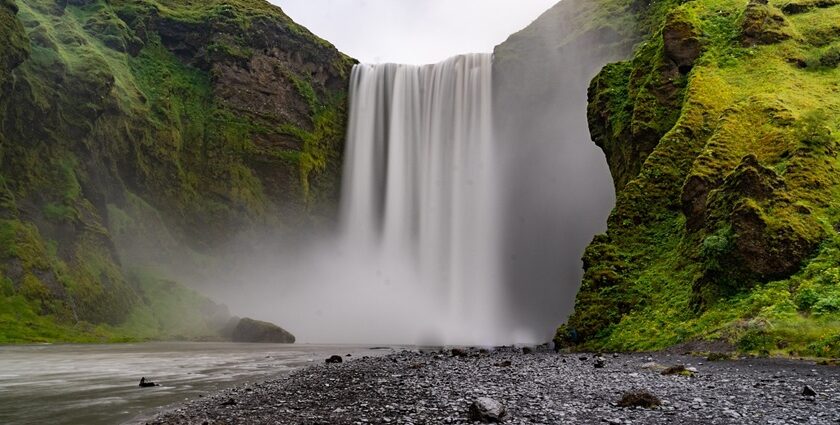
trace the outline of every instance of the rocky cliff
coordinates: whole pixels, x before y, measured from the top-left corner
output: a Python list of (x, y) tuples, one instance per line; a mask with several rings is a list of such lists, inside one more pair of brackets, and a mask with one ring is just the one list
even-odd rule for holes
[(630, 2), (603, 2), (587, 0), (563, 0), (495, 49), (493, 65), (495, 139), (503, 162), (499, 170), (500, 191), (504, 207), (500, 214), (506, 220), (502, 248), (506, 281), (513, 282), (505, 295), (518, 311), (529, 313), (512, 318), (520, 328), (538, 329), (564, 321), (572, 310), (574, 297), (581, 279), (580, 258), (592, 235), (604, 231), (604, 223), (614, 202), (612, 183), (604, 156), (590, 140), (586, 117), (588, 84), (607, 63), (629, 58), (641, 34)]
[(0, 10), (0, 342), (44, 340), (97, 340), (130, 337), (163, 337), (205, 330), (226, 316), (224, 308), (136, 266), (188, 257), (201, 264), (234, 235), (330, 219), (335, 208), (344, 128), (347, 80), (353, 61), (290, 20), (280, 9), (260, 0), (198, 1), (150, 0), (2, 0)]
[(632, 59), (607, 65), (590, 84), (588, 117), (592, 138), (607, 156), (617, 193), (617, 204), (609, 220), (609, 231), (596, 237), (584, 255), (585, 276), (572, 319), (557, 332), (559, 344), (576, 343), (592, 349), (651, 350), (684, 343), (699, 346), (714, 342), (751, 352), (840, 357), (840, 181), (838, 153), (840, 137), (840, 2), (800, 0), (693, 0), (689, 1), (655, 0), (648, 3), (637, 2), (638, 17), (648, 25)]

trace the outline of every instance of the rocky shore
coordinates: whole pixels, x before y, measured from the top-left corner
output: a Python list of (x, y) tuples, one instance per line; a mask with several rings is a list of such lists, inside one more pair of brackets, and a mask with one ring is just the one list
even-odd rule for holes
[(665, 354), (623, 354), (619, 355), (559, 354), (547, 350), (511, 349), (493, 350), (457, 350), (421, 352), (404, 351), (383, 357), (354, 359), (346, 356), (341, 364), (334, 361), (302, 370), (278, 380), (231, 389), (192, 401), (148, 421), (149, 425), (192, 424), (449, 424), (490, 422), (499, 414), (503, 423), (524, 424), (840, 424), (840, 368), (806, 361), (745, 358), (725, 359)]

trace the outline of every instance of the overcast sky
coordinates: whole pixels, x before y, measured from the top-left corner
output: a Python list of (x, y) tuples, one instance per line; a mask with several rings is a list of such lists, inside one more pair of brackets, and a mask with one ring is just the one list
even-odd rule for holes
[(559, 0), (269, 0), (281, 7), (290, 17), (314, 33), (336, 45), (343, 52), (363, 62), (372, 63), (392, 62), (418, 64), (437, 62), (457, 54), (473, 52), (491, 52), (494, 46), (501, 43), (511, 34), (525, 27)]

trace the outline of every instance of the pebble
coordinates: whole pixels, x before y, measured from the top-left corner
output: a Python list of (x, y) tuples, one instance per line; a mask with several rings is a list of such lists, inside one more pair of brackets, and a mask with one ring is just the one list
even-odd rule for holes
[[(662, 354), (646, 355), (624, 354), (605, 369), (594, 369), (591, 362), (578, 360), (600, 357), (593, 354), (559, 354), (538, 349), (525, 356), (521, 349), (503, 348), (484, 353), (465, 349), (462, 357), (407, 351), (382, 357), (355, 358), (338, 367), (321, 363), (297, 371), (277, 380), (252, 385), (226, 390), (194, 400), (149, 420), (149, 425), (224, 424), (427, 424), (471, 424), (470, 407), (480, 399), (492, 400), (505, 408), (504, 424), (579, 424), (588, 425), (621, 424), (786, 424), (840, 425), (840, 368), (827, 366), (812, 371), (813, 363), (775, 359), (756, 359), (712, 362), (703, 367), (703, 374), (693, 379), (678, 379), (662, 375), (653, 367), (641, 368), (642, 363), (669, 364), (697, 364), (698, 358)], [(620, 407), (617, 401), (624, 393), (644, 388), (662, 399), (662, 406), (651, 409)], [(818, 396), (806, 397), (803, 388), (820, 388)]]

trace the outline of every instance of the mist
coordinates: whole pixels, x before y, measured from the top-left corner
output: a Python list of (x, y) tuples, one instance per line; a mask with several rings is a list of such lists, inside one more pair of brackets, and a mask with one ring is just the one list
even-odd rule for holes
[(360, 65), (354, 70), (340, 212), (334, 225), (275, 229), (244, 235), (224, 248), (214, 265), (203, 270), (182, 266), (170, 267), (174, 276), (229, 307), (233, 314), (275, 322), (308, 343), (391, 344), (451, 344), (490, 345), (546, 342), (571, 313), (582, 276), (581, 254), (596, 234), (604, 231), (614, 200), (614, 188), (603, 152), (590, 140), (586, 116), (588, 83), (606, 63), (627, 57), (633, 41), (598, 31), (567, 38), (575, 24), (559, 4), (544, 14), (538, 22), (496, 48), (490, 65), (491, 56), (463, 56), (430, 66)]

